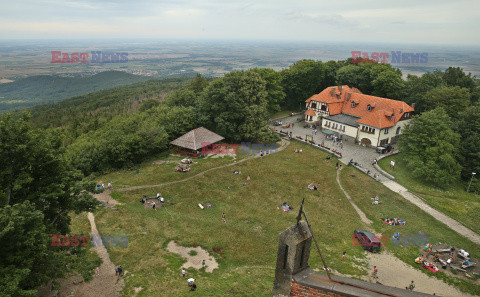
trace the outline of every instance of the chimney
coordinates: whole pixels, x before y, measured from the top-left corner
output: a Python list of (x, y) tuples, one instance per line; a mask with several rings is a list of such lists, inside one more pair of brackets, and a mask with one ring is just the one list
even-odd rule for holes
[(412, 103), (411, 106), (414, 110), (415, 108), (415, 103)]
[(341, 85), (338, 86), (338, 87), (341, 94), (343, 86)]
[(335, 87), (333, 87), (332, 86), (331, 91), (330, 93), (332, 97), (335, 96)]
[(349, 101), (351, 97), (351, 92), (348, 92), (346, 96), (346, 100)]

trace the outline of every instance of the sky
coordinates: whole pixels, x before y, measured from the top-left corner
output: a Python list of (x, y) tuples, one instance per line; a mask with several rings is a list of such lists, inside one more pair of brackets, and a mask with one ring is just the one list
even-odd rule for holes
[(309, 41), (408, 43), (417, 44), (480, 45), (480, 0), (404, 0), (400, 1), (302, 0), (268, 0), (246, 1), (218, 0), (119, 0), (69, 0), (65, 1), (47, 0), (0, 0), (0, 39), (60, 39), (111, 38), (132, 39), (136, 38), (169, 39), (209, 39)]

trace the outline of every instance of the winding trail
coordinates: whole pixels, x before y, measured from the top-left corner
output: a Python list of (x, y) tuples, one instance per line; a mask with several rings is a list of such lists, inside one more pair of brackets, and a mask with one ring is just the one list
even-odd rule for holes
[[(260, 158), (260, 156), (258, 155), (254, 155), (241, 160), (240, 160), (236, 162), (216, 167), (208, 169), (197, 174), (184, 179), (152, 185), (131, 186), (131, 187), (122, 188), (115, 190), (121, 192), (133, 190), (146, 188), (150, 188), (162, 186), (173, 184), (180, 183), (190, 180), (203, 175), (211, 171), (227, 167), (233, 166), (246, 161), (249, 160), (256, 158)], [(278, 152), (279, 152), (286, 148), (290, 143), (290, 141), (282, 138)], [(115, 201), (114, 199), (110, 197), (111, 200)]]
[(339, 176), (340, 172), (343, 168), (343, 167), (337, 170), (336, 180), (340, 188), (357, 213), (360, 217), (361, 220), (368, 225), (371, 225), (372, 221), (369, 219), (367, 217), (363, 211), (357, 206), (346, 191), (345, 191), (340, 182)]

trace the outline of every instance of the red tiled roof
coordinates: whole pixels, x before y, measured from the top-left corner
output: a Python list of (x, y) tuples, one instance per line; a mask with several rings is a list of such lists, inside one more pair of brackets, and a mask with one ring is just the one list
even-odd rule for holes
[[(350, 101), (354, 101), (357, 105), (354, 107), (346, 101), (343, 106), (342, 113), (350, 114), (361, 118), (356, 122), (363, 124), (379, 128), (393, 127), (397, 123), (405, 112), (412, 112), (415, 110), (410, 106), (402, 101), (395, 100), (362, 94), (356, 93), (352, 93)], [(372, 108), (369, 112), (368, 108), (369, 104)], [(392, 121), (389, 118), (393, 115)]]
[[(347, 93), (361, 93), (358, 89), (349, 87), (350, 86), (344, 85), (346, 86), (339, 86), (329, 87), (324, 90), (320, 93), (312, 96), (308, 99), (306, 99), (311, 101), (311, 100), (320, 102), (329, 103), (343, 102), (346, 98), (347, 97)], [(343, 95), (339, 98), (337, 98), (337, 95), (341, 95), (339, 94)]]
[(311, 109), (310, 109), (304, 114), (311, 116), (316, 116), (316, 113)]
[[(412, 112), (415, 110), (410, 106), (402, 101), (395, 100), (379, 97), (362, 94), (359, 90), (345, 85), (343, 86), (328, 87), (320, 93), (312, 96), (306, 101), (309, 102), (312, 100), (322, 102), (327, 104), (331, 115), (343, 113), (355, 116), (361, 118), (356, 122), (378, 128), (384, 128), (394, 126), (400, 119), (405, 112)], [(356, 102), (355, 107), (352, 107), (352, 102)], [(370, 110), (367, 109), (370, 105)]]
[(330, 115), (333, 115), (340, 114), (342, 110), (343, 104), (342, 102), (337, 102), (339, 103), (334, 103), (328, 104), (328, 107)]

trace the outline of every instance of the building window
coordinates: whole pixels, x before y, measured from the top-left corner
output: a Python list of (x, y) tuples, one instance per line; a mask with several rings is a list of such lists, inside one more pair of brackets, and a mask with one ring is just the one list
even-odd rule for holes
[(385, 130), (384, 134), (388, 134), (389, 132), (389, 128), (385, 128)]
[(396, 131), (396, 135), (400, 134), (401, 127), (398, 127)]
[(351, 107), (354, 108), (355, 108), (357, 104), (353, 101), (352, 100)]
[(367, 108), (368, 111), (371, 111), (372, 110), (372, 106), (370, 105), (368, 105)]
[(316, 103), (312, 103), (311, 106), (312, 109), (316, 109), (317, 106)]

